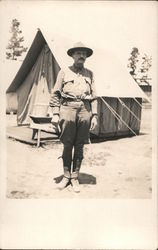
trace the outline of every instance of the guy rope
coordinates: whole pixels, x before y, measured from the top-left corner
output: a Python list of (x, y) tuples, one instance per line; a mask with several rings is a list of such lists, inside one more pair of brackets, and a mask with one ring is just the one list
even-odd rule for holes
[(119, 98), (118, 99), (119, 101), (122, 105), (124, 107), (137, 119), (140, 124), (141, 120), (133, 113), (123, 101)]
[(133, 98), (138, 105), (142, 108), (142, 106), (138, 101), (136, 98)]
[(122, 122), (136, 137), (138, 135), (132, 130), (133, 129), (128, 126), (128, 125), (121, 117), (107, 102), (101, 97), (100, 96), (101, 99), (108, 108), (116, 118), (117, 120)]
[[(101, 97), (100, 97), (101, 99), (111, 112), (116, 118), (119, 122), (121, 122), (136, 136), (138, 135), (133, 131), (131, 127), (128, 126), (128, 125), (116, 111)], [(123, 106), (139, 121), (137, 122), (141, 122), (139, 118), (131, 111), (123, 101), (119, 98), (118, 99), (122, 105)], [(93, 146), (90, 139), (89, 138), (89, 142), (90, 154), (92, 158), (93, 152)], [(92, 161), (93, 161), (91, 157), (89, 162), (91, 167), (92, 167)], [(141, 104), (136, 100), (134, 101), (138, 102), (138, 103), (141, 107)]]

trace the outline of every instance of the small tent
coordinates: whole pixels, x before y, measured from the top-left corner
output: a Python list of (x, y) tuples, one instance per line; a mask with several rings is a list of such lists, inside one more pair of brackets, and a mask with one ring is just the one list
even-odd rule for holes
[[(16, 73), (19, 69), (21, 65), (21, 63), (20, 61), (12, 60), (7, 60), (3, 62), (3, 67), (4, 79), (2, 80), (5, 87), (5, 89), (7, 89)], [(12, 113), (17, 113), (17, 108), (18, 104), (17, 101), (17, 97), (16, 92), (10, 92), (6, 94), (6, 112), (7, 114)]]
[[(138, 134), (140, 130), (141, 112), (141, 103), (142, 99), (147, 97), (137, 85), (127, 71), (122, 66), (118, 59), (113, 55), (100, 49), (94, 49), (93, 47), (94, 52), (93, 56), (87, 59), (86, 63), (87, 63), (86, 67), (90, 69), (94, 72), (95, 78), (96, 91), (98, 96), (98, 127), (93, 131), (93, 135), (100, 137), (118, 136), (123, 135)], [(8, 89), (7, 88), (7, 93), (16, 94), (18, 103), (17, 114), (17, 121), (18, 125), (26, 125), (30, 124), (30, 115), (37, 116), (46, 116), (48, 112), (48, 108), (51, 90), (53, 89), (57, 75), (60, 69), (72, 64), (72, 58), (68, 56), (66, 52), (73, 44), (71, 40), (62, 39), (59, 37), (52, 38), (50, 34), (38, 30), (36, 35), (28, 52), (20, 68)]]

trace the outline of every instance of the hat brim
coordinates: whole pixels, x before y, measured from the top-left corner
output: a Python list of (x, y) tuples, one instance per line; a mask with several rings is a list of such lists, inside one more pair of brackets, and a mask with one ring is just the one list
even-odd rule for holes
[(76, 47), (74, 48), (70, 48), (67, 52), (68, 55), (71, 56), (72, 56), (75, 51), (80, 50), (86, 51), (87, 55), (87, 57), (89, 57), (93, 54), (93, 50), (87, 47)]

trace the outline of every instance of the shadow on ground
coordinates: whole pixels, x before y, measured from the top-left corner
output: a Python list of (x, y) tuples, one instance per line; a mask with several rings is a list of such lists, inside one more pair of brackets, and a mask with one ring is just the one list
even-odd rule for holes
[[(93, 175), (82, 173), (80, 173), (79, 176), (79, 183), (81, 184), (85, 184), (96, 185), (96, 177), (93, 176)], [(63, 176), (64, 175), (60, 175), (60, 176), (54, 178), (55, 182), (58, 183), (62, 180)]]

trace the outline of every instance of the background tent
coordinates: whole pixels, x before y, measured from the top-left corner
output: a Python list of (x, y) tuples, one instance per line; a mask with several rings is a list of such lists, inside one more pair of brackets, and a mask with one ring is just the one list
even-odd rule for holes
[[(93, 56), (87, 59), (87, 67), (91, 69), (94, 73), (98, 98), (98, 115), (99, 113), (98, 125), (93, 134), (102, 137), (134, 134), (138, 134), (140, 129), (141, 111), (141, 99), (147, 97), (137, 85), (127, 71), (122, 66), (118, 59), (109, 52), (108, 53), (100, 49), (95, 49), (93, 48), (94, 52)], [(53, 39), (47, 32), (43, 33), (39, 29), (33, 42), (20, 68), (11, 84), (7, 90), (7, 93), (17, 93), (18, 108), (17, 111), (17, 119), (18, 125), (25, 125), (30, 123), (30, 114), (36, 116), (46, 116), (48, 111), (48, 106), (50, 94), (56, 80), (57, 75), (60, 69), (72, 64), (72, 59), (66, 53), (68, 48), (72, 47), (73, 42), (67, 39), (56, 36)]]
[[(21, 62), (19, 61), (7, 60), (3, 62), (3, 63), (5, 78), (4, 86), (9, 86), (13, 78), (19, 69), (21, 65)], [(18, 102), (17, 101), (17, 93), (15, 92), (10, 92), (6, 94), (6, 113), (12, 113), (10, 112), (17, 113)]]

